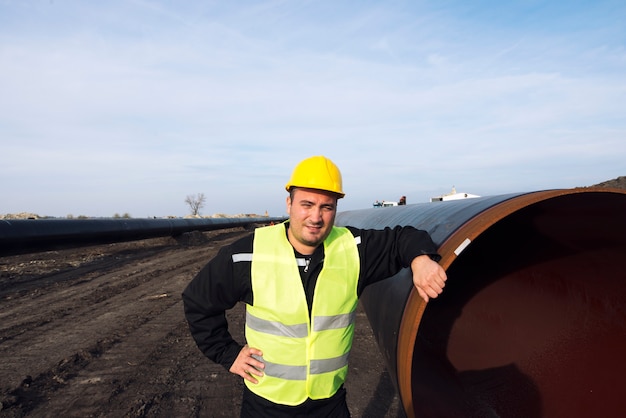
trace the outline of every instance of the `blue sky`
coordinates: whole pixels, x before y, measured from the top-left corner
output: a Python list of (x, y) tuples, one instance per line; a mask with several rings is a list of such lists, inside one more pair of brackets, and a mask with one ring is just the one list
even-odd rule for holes
[(208, 198), (202, 214), (268, 213), (273, 216), (285, 215), (285, 184), (295, 164), (310, 155), (327, 155), (341, 168), (346, 195), (338, 210), (369, 208), (374, 200), (395, 200), (405, 194), (410, 205), (456, 189), (481, 196), (592, 185), (626, 174), (626, 3), (622, 1), (244, 1), (222, 2), (134, 1), (0, 0), (0, 213), (33, 212), (43, 216), (106, 216), (128, 213), (133, 217), (187, 215), (185, 196), (202, 192)]

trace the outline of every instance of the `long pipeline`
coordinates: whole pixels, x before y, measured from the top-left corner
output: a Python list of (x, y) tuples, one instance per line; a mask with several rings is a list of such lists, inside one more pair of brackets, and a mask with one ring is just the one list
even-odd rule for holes
[(361, 300), (408, 417), (556, 417), (621, 416), (626, 410), (626, 399), (623, 395), (626, 345), (626, 191), (602, 188), (580, 188), (504, 195), (462, 200), (343, 212), (337, 215), (337, 224), (376, 229), (398, 225), (411, 225), (429, 232), (438, 246), (448, 277), (445, 293), (425, 304), (413, 288), (410, 271), (406, 269), (367, 288)]
[(198, 231), (206, 231), (280, 222), (285, 221), (284, 217), (235, 217), (227, 218), (151, 219), (147, 218), (137, 219), (42, 219), (0, 220), (0, 256), (3, 256), (92, 245), (169, 236), (177, 236), (187, 232)]

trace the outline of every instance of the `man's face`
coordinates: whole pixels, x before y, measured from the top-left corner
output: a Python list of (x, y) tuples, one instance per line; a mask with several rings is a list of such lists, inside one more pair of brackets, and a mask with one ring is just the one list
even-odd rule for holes
[(337, 207), (337, 198), (334, 194), (314, 189), (296, 188), (293, 193), (293, 200), (289, 195), (287, 198), (287, 213), (289, 214), (290, 222), (288, 233), (289, 240), (293, 247), (299, 252), (303, 254), (311, 254), (319, 244), (321, 244), (329, 234), (334, 223)]

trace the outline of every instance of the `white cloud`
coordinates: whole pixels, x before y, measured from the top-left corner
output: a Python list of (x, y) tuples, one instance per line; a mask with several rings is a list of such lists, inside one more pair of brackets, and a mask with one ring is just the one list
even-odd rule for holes
[(98, 215), (129, 211), (132, 215), (185, 213), (184, 196), (201, 192), (215, 197), (214, 212), (283, 212), (283, 185), (296, 161), (314, 154), (327, 154), (340, 165), (351, 194), (341, 206), (367, 207), (374, 199), (408, 196), (410, 201), (424, 201), (464, 182), (473, 194), (509, 193), (521, 189), (586, 185), (623, 175), (626, 76), (624, 46), (614, 41), (624, 27), (607, 25), (603, 34), (587, 22), (584, 35), (570, 29), (479, 24), (475, 15), (454, 15), (454, 9), (431, 10), (403, 3), (371, 9), (356, 3), (330, 14), (334, 3), (268, 2), (237, 9), (217, 3), (169, 7), (163, 2), (133, 2), (86, 4), (67, 2), (34, 6), (10, 3), (0, 4), (0, 57), (0, 88), (7, 99), (0, 101), (0, 136), (5, 160), (0, 175), (13, 181), (0, 186), (7, 200), (0, 212), (32, 211), (61, 216), (74, 211), (69, 203), (84, 202), (83, 213)]

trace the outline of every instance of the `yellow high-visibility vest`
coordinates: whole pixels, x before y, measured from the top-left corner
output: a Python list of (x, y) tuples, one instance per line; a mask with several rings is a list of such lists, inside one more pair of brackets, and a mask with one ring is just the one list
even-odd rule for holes
[(357, 245), (354, 237), (346, 228), (334, 227), (324, 243), (324, 264), (317, 280), (310, 318), (305, 293), (292, 247), (286, 238), (285, 224), (256, 229), (254, 239), (251, 270), (254, 305), (248, 305), (246, 315), (246, 337), (248, 345), (263, 351), (264, 373), (257, 384), (245, 381), (248, 388), (254, 393), (275, 403), (289, 405), (298, 405), (308, 398), (323, 399), (332, 396), (344, 383), (348, 367), (348, 357), (353, 341), (355, 312), (358, 301), (357, 286), (360, 266)]

